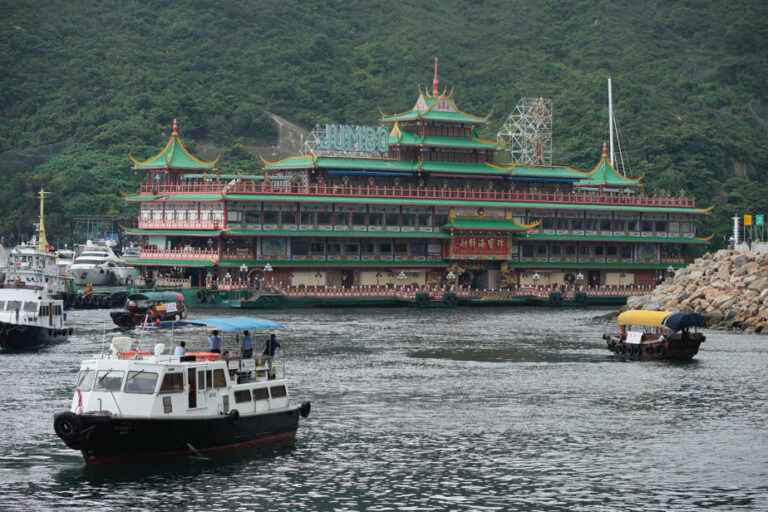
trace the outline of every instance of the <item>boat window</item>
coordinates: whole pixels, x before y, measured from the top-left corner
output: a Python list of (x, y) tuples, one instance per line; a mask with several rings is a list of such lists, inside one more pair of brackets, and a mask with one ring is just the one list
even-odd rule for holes
[(251, 400), (251, 395), (250, 390), (239, 390), (234, 392), (235, 402), (237, 403), (250, 402)]
[(174, 393), (183, 392), (183, 373), (168, 373), (164, 375), (164, 376), (159, 392), (160, 394), (167, 393)]
[(60, 316), (62, 313), (61, 306), (59, 305), (55, 305), (54, 308), (54, 314)]
[(267, 388), (255, 388), (257, 389), (253, 389), (253, 400), (256, 401), (261, 400), (265, 400), (269, 398), (268, 392)]
[(5, 308), (5, 301), (0, 301), (0, 311), (4, 310)]
[(115, 370), (103, 370), (98, 372), (95, 384), (94, 390), (99, 391), (118, 391), (121, 389), (124, 372)]
[(142, 370), (137, 371), (129, 371), (128, 376), (126, 380), (124, 392), (128, 393), (145, 394), (153, 394), (158, 377), (158, 374), (154, 372), (149, 372)]
[(49, 306), (41, 305), (39, 311), (39, 315), (44, 316), (48, 316), (49, 314)]
[(213, 387), (216, 388), (226, 387), (226, 382), (225, 373), (223, 369), (215, 369), (213, 372)]
[(31, 312), (36, 313), (38, 310), (38, 304), (35, 302), (25, 302), (23, 308), (24, 312)]
[(198, 378), (197, 376), (198, 388), (200, 390), (205, 390), (206, 388), (205, 372), (204, 370), (200, 370), (199, 372), (198, 370)]
[(207, 388), (212, 388), (213, 386), (212, 374), (212, 370), (207, 370), (206, 373), (206, 378)]
[(282, 386), (275, 386), (270, 388), (270, 392), (273, 399), (278, 398), (284, 397), (288, 394), (284, 385), (280, 385)]
[(90, 369), (86, 369), (80, 371), (78, 375), (76, 387), (84, 391), (90, 391), (93, 386), (95, 372)]

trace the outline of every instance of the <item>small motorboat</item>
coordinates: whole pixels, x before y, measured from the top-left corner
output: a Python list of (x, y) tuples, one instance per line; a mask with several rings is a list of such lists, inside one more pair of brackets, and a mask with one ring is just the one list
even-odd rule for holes
[(702, 315), (693, 313), (658, 311), (631, 310), (622, 313), (617, 317), (618, 332), (604, 335), (607, 344), (607, 348), (623, 359), (634, 360), (690, 360), (697, 354), (700, 345), (707, 338), (701, 333), (696, 331), (696, 328), (705, 326), (705, 319)]
[(122, 329), (132, 329), (140, 325), (156, 325), (169, 326), (186, 317), (186, 311), (183, 294), (175, 292), (143, 292), (129, 295), (126, 299), (124, 310), (109, 312), (113, 322)]
[[(69, 448), (80, 451), (88, 464), (132, 462), (163, 462), (186, 456), (205, 456), (213, 453), (259, 446), (287, 444), (294, 441), (300, 417), (307, 417), (310, 412), (310, 402), (291, 404), (283, 363), (279, 357), (271, 358), (260, 355), (245, 357), (234, 351), (222, 354), (210, 352), (189, 352), (183, 355), (170, 355), (161, 342), (150, 351), (142, 350), (136, 341), (126, 337), (117, 337), (112, 340), (109, 353), (100, 354), (82, 361), (69, 410), (54, 415), (54, 430)], [(238, 318), (234, 323), (230, 317), (225, 323), (210, 322), (209, 326), (226, 333), (281, 328), (281, 324), (265, 320)]]

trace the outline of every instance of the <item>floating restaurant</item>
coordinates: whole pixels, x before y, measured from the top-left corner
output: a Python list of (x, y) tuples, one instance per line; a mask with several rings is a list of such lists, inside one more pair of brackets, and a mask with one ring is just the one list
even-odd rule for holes
[(125, 231), (141, 239), (140, 255), (130, 261), (156, 282), (173, 275), (184, 288), (267, 282), (272, 290), (349, 289), (388, 287), (494, 289), (578, 285), (585, 288), (653, 286), (664, 273), (684, 265), (693, 254), (691, 247), (708, 241), (695, 235), (697, 219), (710, 210), (698, 208), (690, 197), (646, 196), (640, 179), (625, 176), (612, 165), (606, 146), (592, 169), (579, 169), (571, 166), (509, 162), (498, 142), (477, 136), (489, 119), (460, 110), (453, 92), (440, 92), (436, 72), (432, 90), (421, 91), (411, 110), (382, 116), (377, 128), (328, 125), (315, 130), (304, 154), (264, 164), (262, 173), (254, 175), (223, 175), (216, 160), (207, 162), (192, 155), (183, 143), (175, 120), (167, 145), (157, 154), (145, 160), (132, 159), (134, 169), (144, 175), (139, 193), (126, 199), (140, 204), (137, 225)]

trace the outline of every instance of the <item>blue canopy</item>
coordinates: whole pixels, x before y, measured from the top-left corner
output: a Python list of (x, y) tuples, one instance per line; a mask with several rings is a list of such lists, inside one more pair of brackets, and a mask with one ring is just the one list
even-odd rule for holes
[(182, 321), (185, 325), (192, 325), (203, 326), (225, 332), (241, 332), (245, 330), (261, 330), (280, 329), (285, 328), (285, 325), (274, 321), (252, 317), (218, 317), (214, 318), (189, 320)]
[(679, 331), (685, 328), (694, 327), (705, 327), (705, 317), (696, 313), (673, 313), (665, 318), (663, 322), (664, 326), (675, 332)]

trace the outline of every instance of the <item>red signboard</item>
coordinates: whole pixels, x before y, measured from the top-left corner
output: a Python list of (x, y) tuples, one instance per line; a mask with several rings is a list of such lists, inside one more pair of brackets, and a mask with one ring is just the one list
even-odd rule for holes
[(448, 249), (448, 257), (459, 258), (482, 259), (506, 259), (509, 247), (507, 238), (502, 237), (455, 237), (451, 239)]

